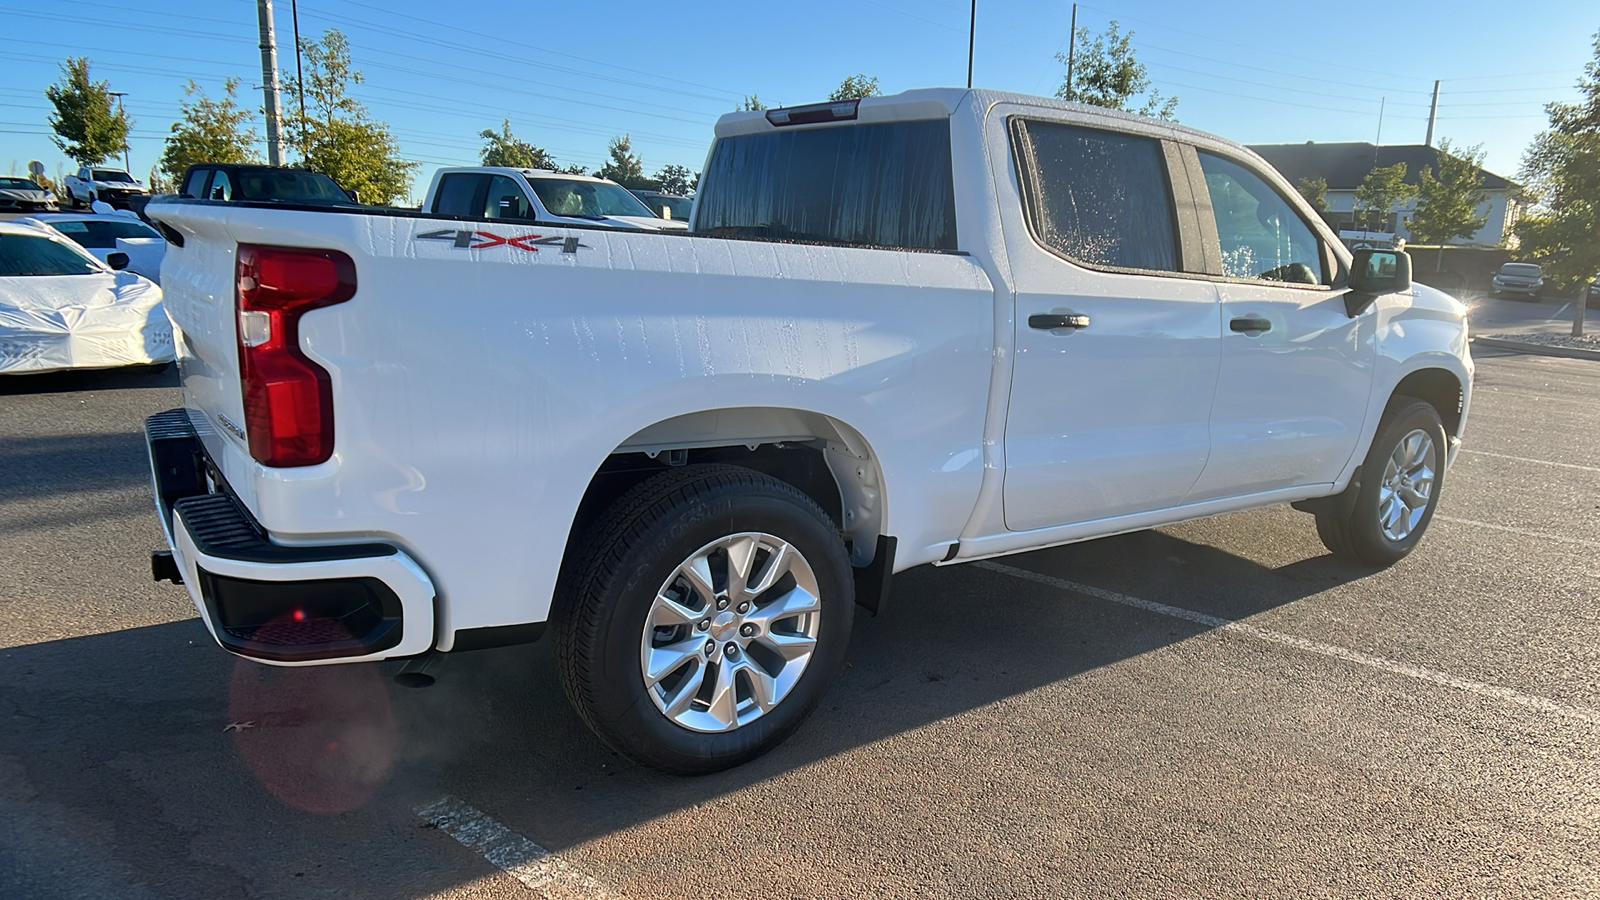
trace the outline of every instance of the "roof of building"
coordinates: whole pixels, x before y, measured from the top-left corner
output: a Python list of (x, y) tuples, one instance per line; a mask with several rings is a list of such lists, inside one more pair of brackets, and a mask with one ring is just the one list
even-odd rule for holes
[[(1373, 168), (1387, 167), (1399, 162), (1406, 163), (1406, 183), (1416, 184), (1423, 168), (1438, 169), (1438, 148), (1424, 145), (1377, 145), (1367, 142), (1325, 143), (1307, 142), (1299, 144), (1250, 145), (1250, 149), (1262, 156), (1293, 184), (1303, 178), (1324, 178), (1329, 190), (1354, 190)], [(1520, 189), (1519, 185), (1502, 176), (1482, 169), (1484, 189)]]

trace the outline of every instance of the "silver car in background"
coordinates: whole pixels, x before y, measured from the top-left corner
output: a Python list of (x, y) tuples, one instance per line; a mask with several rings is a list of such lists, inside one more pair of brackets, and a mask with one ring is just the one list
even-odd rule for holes
[(1506, 262), (1492, 278), (1492, 292), (1494, 296), (1517, 294), (1537, 299), (1542, 297), (1544, 286), (1541, 265), (1533, 263)]

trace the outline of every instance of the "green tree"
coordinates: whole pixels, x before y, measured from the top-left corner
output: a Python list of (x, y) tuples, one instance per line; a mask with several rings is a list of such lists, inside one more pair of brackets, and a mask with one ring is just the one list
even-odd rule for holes
[(555, 159), (544, 150), (514, 136), (510, 128), (509, 119), (505, 119), (500, 133), (487, 128), (478, 134), (486, 142), (481, 152), (482, 164), (486, 166), (500, 166), (537, 169), (555, 169)]
[(759, 99), (758, 95), (753, 94), (751, 95), (746, 95), (738, 109), (740, 111), (759, 111), (769, 109), (768, 105), (763, 102)]
[(1295, 185), (1296, 189), (1307, 202), (1320, 214), (1327, 210), (1327, 203), (1326, 199), (1327, 183), (1325, 178), (1321, 177), (1314, 178), (1300, 178)]
[(857, 74), (846, 77), (836, 89), (829, 96), (828, 101), (840, 101), (880, 96), (881, 92), (877, 78), (863, 74)]
[(641, 158), (631, 150), (631, 137), (627, 134), (612, 139), (608, 147), (610, 159), (595, 172), (596, 176), (614, 181), (629, 189), (653, 189), (656, 183), (644, 176)]
[(586, 167), (581, 164), (573, 163), (561, 168), (559, 171), (566, 174), (579, 175), (588, 175)]
[(348, 39), (336, 29), (328, 29), (320, 40), (302, 39), (301, 46), (305, 71), (304, 116), (299, 113), (301, 94), (297, 79), (283, 79), (294, 102), (285, 105), (295, 112), (286, 119), (288, 142), (300, 152), (300, 164), (328, 175), (346, 189), (356, 191), (364, 202), (386, 204), (402, 200), (408, 196), (412, 173), (420, 164), (400, 158), (398, 145), (386, 123), (373, 120), (365, 106), (349, 95), (350, 86), (365, 81), (361, 73), (351, 67)]
[(1443, 244), (1457, 237), (1471, 237), (1487, 223), (1487, 212), (1479, 216), (1478, 210), (1487, 201), (1487, 194), (1482, 191), (1482, 164), (1485, 156), (1480, 144), (1458, 154), (1447, 140), (1441, 140), (1438, 149), (1438, 172), (1437, 177), (1430, 166), (1420, 171), (1417, 189), (1418, 207), (1404, 222), (1414, 241), (1426, 244)]
[[(1058, 98), (1170, 120), (1175, 119), (1178, 97), (1164, 97), (1151, 86), (1146, 67), (1137, 60), (1131, 42), (1134, 32), (1120, 33), (1118, 20), (1112, 20), (1105, 34), (1091, 35), (1087, 27), (1079, 27), (1076, 39), (1076, 50), (1069, 69), (1056, 93)], [(1067, 55), (1056, 53), (1056, 59), (1066, 66), (1069, 61)], [(1143, 95), (1143, 105), (1133, 105)]]
[(46, 88), (45, 95), (55, 109), (47, 120), (55, 134), (51, 139), (66, 155), (82, 165), (97, 164), (125, 150), (131, 121), (124, 112), (114, 107), (114, 99), (107, 81), (93, 81), (90, 77), (90, 61), (85, 57), (69, 57), (61, 65), (63, 76), (61, 81)]
[(178, 180), (189, 165), (200, 163), (247, 163), (260, 161), (253, 148), (257, 140), (256, 130), (244, 127), (254, 119), (254, 111), (237, 103), (238, 78), (227, 78), (224, 83), (224, 96), (219, 100), (210, 99), (191, 79), (184, 90), (189, 99), (181, 101), (180, 121), (173, 123), (159, 162), (159, 169), (173, 180)]
[(165, 178), (159, 164), (150, 169), (147, 179), (147, 186), (152, 194), (174, 193), (176, 180)]
[(656, 173), (655, 180), (661, 192), (672, 195), (685, 196), (693, 192), (695, 188), (696, 179), (693, 173), (686, 167), (674, 164), (667, 164)]
[(1370, 231), (1386, 231), (1389, 214), (1416, 196), (1416, 188), (1404, 181), (1408, 167), (1403, 161), (1390, 166), (1372, 169), (1355, 191), (1355, 210), (1357, 224)]
[(1524, 156), (1523, 178), (1540, 199), (1537, 207), (1516, 226), (1522, 249), (1545, 263), (1546, 272), (1560, 287), (1582, 282), (1600, 272), (1600, 31), (1594, 36), (1594, 58), (1587, 63), (1577, 85), (1582, 97), (1576, 103), (1550, 103), (1546, 107), (1550, 128), (1538, 135)]

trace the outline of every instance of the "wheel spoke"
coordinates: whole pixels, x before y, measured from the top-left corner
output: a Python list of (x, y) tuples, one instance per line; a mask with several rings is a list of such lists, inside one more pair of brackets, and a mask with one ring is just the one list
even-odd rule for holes
[(683, 565), (678, 570), (691, 585), (696, 592), (700, 594), (706, 605), (714, 604), (716, 597), (716, 590), (714, 586), (708, 555), (701, 552)]
[(739, 535), (726, 544), (725, 549), (728, 562), (728, 583), (727, 592), (730, 599), (742, 599), (748, 594), (747, 587), (760, 544), (753, 535)]
[(755, 642), (774, 651), (786, 660), (795, 660), (811, 652), (817, 643), (815, 638), (800, 634), (767, 633), (756, 638)]
[(784, 619), (820, 610), (820, 600), (808, 591), (797, 586), (771, 602), (754, 610), (746, 616), (746, 621), (756, 624), (763, 633), (768, 632), (775, 623)]
[(708, 665), (696, 659), (695, 670), (688, 675), (670, 696), (658, 699), (664, 712), (669, 716), (675, 717), (689, 710), (694, 697), (698, 694), (703, 684)]
[(647, 685), (653, 687), (666, 677), (679, 669), (686, 661), (698, 658), (705, 643), (698, 635), (686, 640), (649, 650), (645, 668), (645, 678)]
[(763, 712), (769, 711), (776, 706), (776, 694), (777, 688), (775, 679), (759, 667), (746, 662), (739, 667), (738, 671), (744, 673), (750, 683), (751, 698)]
[(715, 678), (712, 692), (706, 712), (724, 728), (731, 728), (736, 723), (736, 698), (734, 672), (734, 667), (725, 659), (715, 666)]
[(684, 624), (692, 624), (699, 620), (703, 614), (680, 603), (665, 594), (658, 594), (651, 615), (651, 622), (653, 626), (662, 626)]
[(768, 548), (770, 553), (756, 583), (748, 586), (747, 593), (751, 598), (759, 597), (763, 593), (772, 588), (789, 570), (791, 547), (786, 543), (773, 541)]

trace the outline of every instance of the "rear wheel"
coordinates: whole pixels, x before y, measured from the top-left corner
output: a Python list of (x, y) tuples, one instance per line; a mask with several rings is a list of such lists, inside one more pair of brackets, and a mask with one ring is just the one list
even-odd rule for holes
[(744, 468), (716, 465), (669, 471), (636, 486), (613, 505), (581, 545), (589, 550), (569, 568), (555, 618), (558, 661), (564, 688), (581, 717), (608, 744), (644, 765), (679, 774), (705, 773), (735, 766), (766, 752), (793, 732), (814, 707), (842, 665), (853, 613), (851, 567), (836, 527), (814, 501), (788, 484)]
[(1371, 565), (1388, 566), (1405, 557), (1417, 545), (1435, 513), (1443, 481), (1447, 447), (1445, 430), (1437, 411), (1428, 402), (1399, 395), (1393, 399), (1360, 471), (1359, 480), (1351, 484), (1344, 493), (1321, 502), (1315, 513), (1319, 536), (1331, 553)]

